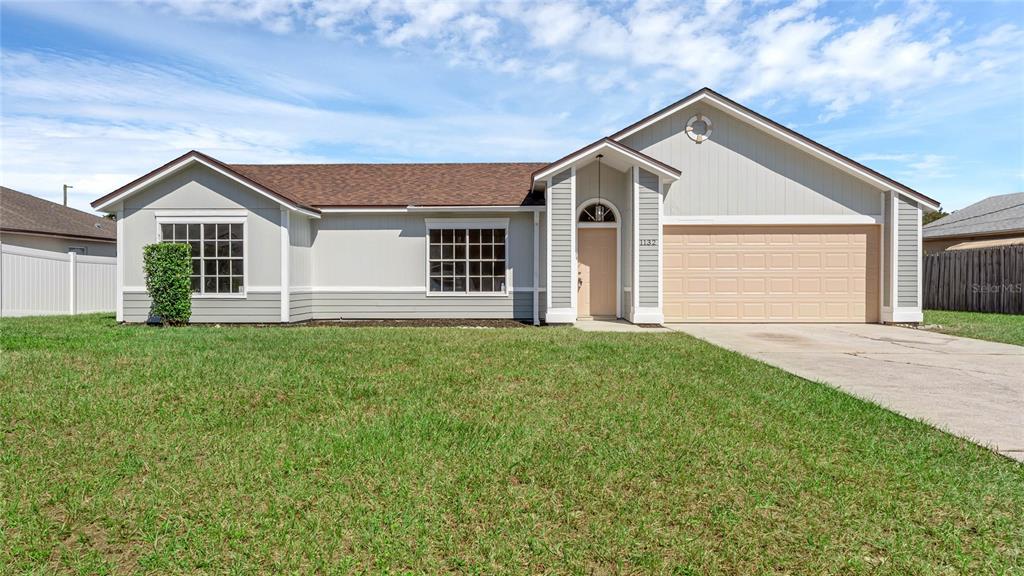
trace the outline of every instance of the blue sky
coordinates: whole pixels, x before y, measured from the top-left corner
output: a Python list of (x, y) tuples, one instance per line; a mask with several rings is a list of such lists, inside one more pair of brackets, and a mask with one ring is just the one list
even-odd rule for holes
[(349, 1), (326, 3), (272, 0), (109, 2), (3, 2), (0, 6), (0, 48), (2, 52), (0, 181), (7, 186), (58, 201), (63, 183), (75, 185), (70, 203), (78, 207), (194, 147), (227, 162), (545, 161), (555, 159), (707, 85), (956, 209), (989, 195), (1024, 190), (1024, 4), (960, 2), (630, 2), (586, 3)]

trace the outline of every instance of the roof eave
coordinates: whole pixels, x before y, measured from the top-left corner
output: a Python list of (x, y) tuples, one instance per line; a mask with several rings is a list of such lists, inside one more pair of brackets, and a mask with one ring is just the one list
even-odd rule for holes
[(957, 232), (948, 234), (932, 235), (927, 234), (927, 230), (922, 229), (922, 238), (925, 240), (940, 240), (960, 238), (971, 238), (980, 237), (999, 236), (1020, 234), (1024, 236), (1024, 228), (1011, 229), (979, 232)]
[(545, 179), (570, 167), (590, 155), (605, 149), (613, 150), (630, 158), (647, 169), (674, 181), (680, 178), (682, 173), (677, 169), (612, 139), (608, 137), (604, 137), (565, 156), (534, 172), (531, 176), (531, 181), (535, 183)]
[(320, 210), (301, 204), (262, 184), (240, 173), (221, 161), (196, 150), (192, 150), (91, 203), (94, 209), (110, 213), (109, 208), (150, 185), (194, 163), (202, 164), (230, 178), (292, 210), (314, 218), (320, 218)]

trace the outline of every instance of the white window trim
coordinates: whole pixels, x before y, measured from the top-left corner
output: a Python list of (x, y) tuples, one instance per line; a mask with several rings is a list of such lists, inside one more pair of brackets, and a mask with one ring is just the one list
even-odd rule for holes
[[(510, 266), (511, 258), (511, 248), (509, 218), (425, 218), (424, 248), (424, 284), (426, 296), (430, 298), (443, 298), (447, 297), (510, 298), (513, 291), (513, 272)], [(449, 229), (470, 229), (473, 228), (503, 229), (505, 233), (505, 291), (496, 292), (468, 292), (469, 285), (467, 279), (467, 292), (436, 292), (430, 290), (430, 231), (436, 229), (440, 230)]]
[(246, 216), (186, 216), (182, 215), (170, 216), (161, 216), (156, 216), (156, 242), (162, 242), (162, 224), (241, 224), (243, 237), (243, 290), (239, 293), (214, 294), (192, 293), (192, 299), (219, 299), (242, 300), (246, 299), (249, 289), (249, 275), (250, 261), (248, 256), (249, 246), (249, 235)]

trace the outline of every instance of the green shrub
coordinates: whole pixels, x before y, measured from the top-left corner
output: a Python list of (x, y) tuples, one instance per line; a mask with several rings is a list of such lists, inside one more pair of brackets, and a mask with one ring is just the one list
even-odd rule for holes
[(187, 323), (191, 315), (191, 297), (192, 293), (190, 280), (191, 268), (191, 256), (189, 244), (167, 243), (157, 243), (144, 246), (144, 267), (146, 287), (151, 299), (150, 315), (158, 317), (164, 325), (181, 325)]

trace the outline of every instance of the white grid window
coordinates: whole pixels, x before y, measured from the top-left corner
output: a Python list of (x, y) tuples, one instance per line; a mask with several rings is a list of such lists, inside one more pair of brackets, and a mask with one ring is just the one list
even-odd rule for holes
[(193, 294), (238, 294), (244, 292), (244, 250), (243, 225), (239, 223), (232, 224), (222, 223), (188, 223), (162, 223), (161, 228), (161, 240), (165, 242), (184, 243), (191, 247), (192, 268), (190, 278)]
[(506, 293), (506, 232), (504, 228), (443, 228), (429, 230), (429, 291), (433, 293)]

